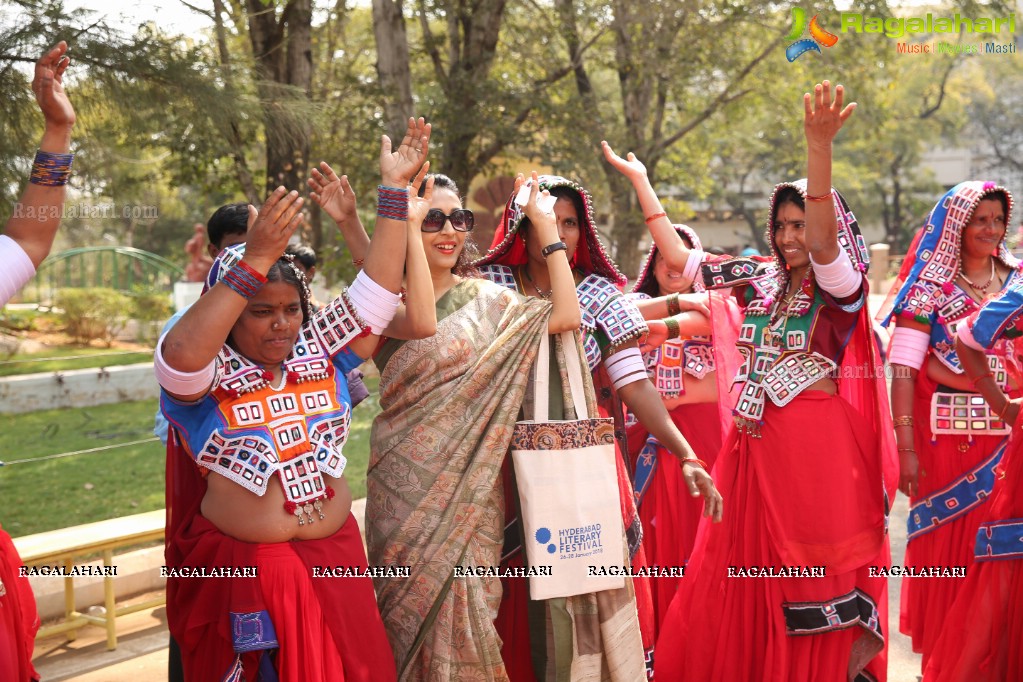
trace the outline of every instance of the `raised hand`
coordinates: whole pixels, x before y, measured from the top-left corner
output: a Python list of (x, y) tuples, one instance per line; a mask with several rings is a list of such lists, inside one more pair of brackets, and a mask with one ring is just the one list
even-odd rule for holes
[(66, 54), (68, 47), (66, 41), (62, 41), (43, 55), (36, 64), (32, 87), (37, 102), (44, 116), (47, 126), (72, 127), (77, 119), (74, 110), (63, 88), (62, 77), (70, 61)]
[(422, 197), (418, 196), (420, 188), (429, 170), (430, 163), (427, 161), (411, 183), (409, 195), (408, 223), (418, 230), (421, 226), (430, 208), (434, 181), (433, 176), (426, 180), (426, 188)]
[(296, 191), (287, 192), (286, 187), (280, 186), (270, 195), (258, 211), (250, 204), (245, 256), (245, 260), (262, 272), (268, 271), (273, 264), (284, 252), (290, 238), (304, 218), (301, 212), (303, 200)]
[(608, 162), (620, 172), (631, 180), (641, 179), (647, 177), (647, 170), (644, 164), (630, 151), (624, 160), (614, 152), (608, 142), (602, 141), (601, 143), (604, 155)]
[[(529, 199), (523, 208), (524, 212), (540, 238), (541, 244), (545, 246), (560, 240), (555, 216), (551, 213), (547, 213), (541, 210), (537, 203), (538, 198), (542, 196), (550, 196), (547, 190), (540, 191), (537, 171), (531, 171)], [(517, 194), (522, 185), (527, 181), (521, 173), (515, 179), (515, 193)]]
[(809, 93), (804, 93), (804, 128), (808, 145), (817, 147), (830, 146), (837, 133), (856, 107), (856, 103), (851, 103), (843, 108), (844, 96), (844, 89), (842, 85), (837, 85), (832, 99), (830, 82), (826, 80), (815, 86), (813, 96)]
[(310, 198), (324, 210), (335, 222), (340, 224), (356, 216), (356, 197), (349, 183), (347, 175), (337, 176), (332, 167), (325, 162), (321, 162), (320, 169), (312, 169), (311, 176), (307, 181), (311, 191)]
[(410, 117), (405, 135), (397, 148), (392, 150), (392, 143), (387, 135), (382, 135), (380, 161), (381, 175), (385, 186), (401, 188), (405, 187), (424, 163), (427, 157), (431, 126), (421, 117), (417, 120)]

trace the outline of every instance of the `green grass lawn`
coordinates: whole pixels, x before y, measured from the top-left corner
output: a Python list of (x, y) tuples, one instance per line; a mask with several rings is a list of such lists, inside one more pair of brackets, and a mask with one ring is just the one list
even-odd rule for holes
[[(158, 509), (164, 507), (164, 446), (158, 441), (56, 459), (40, 460), (44, 456), (142, 440), (151, 436), (157, 401), (153, 399), (78, 409), (49, 410), (17, 415), (0, 415), (0, 460), (7, 464), (0, 468), (0, 524), (14, 537)], [(372, 420), (379, 410), (376, 394), (377, 379), (367, 377), (372, 396), (355, 409), (352, 432), (344, 451), (348, 461), (346, 476), (355, 498), (365, 497), (365, 480), (369, 454), (369, 437)]]
[[(60, 371), (85, 368), (105, 367), (148, 362), (152, 362), (152, 351), (128, 352), (114, 348), (110, 349), (67, 345), (50, 347), (42, 351), (29, 354), (17, 353), (10, 357), (0, 360), (0, 377), (25, 374)], [(59, 359), (75, 355), (75, 359)]]

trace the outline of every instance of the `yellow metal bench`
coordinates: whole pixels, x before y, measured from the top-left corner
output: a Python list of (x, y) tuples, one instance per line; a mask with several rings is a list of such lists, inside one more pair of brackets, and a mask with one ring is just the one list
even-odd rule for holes
[[(76, 559), (101, 552), (104, 568), (113, 567), (113, 550), (129, 546), (164, 539), (166, 510), (160, 510), (15, 538), (14, 543), (25, 566), (62, 566), (65, 574), (70, 573), (76, 564)], [(114, 581), (108, 569), (103, 576), (105, 613), (101, 617), (78, 612), (75, 605), (74, 576), (64, 575), (65, 618), (61, 623), (39, 629), (36, 639), (67, 632), (69, 641), (74, 640), (78, 629), (89, 624), (100, 625), (106, 629), (108, 651), (116, 648), (116, 617), (163, 605), (167, 598), (163, 595), (130, 606), (116, 607)]]

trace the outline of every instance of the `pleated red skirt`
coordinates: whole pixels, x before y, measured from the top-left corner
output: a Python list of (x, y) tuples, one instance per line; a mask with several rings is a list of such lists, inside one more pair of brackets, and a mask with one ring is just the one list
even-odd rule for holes
[[(871, 576), (871, 567), (888, 566), (888, 545), (884, 530), (884, 504), (879, 461), (870, 427), (843, 399), (817, 391), (806, 391), (784, 408), (767, 405), (761, 439), (729, 433), (713, 472), (725, 502), (724, 519), (719, 525), (703, 519), (684, 579), (665, 617), (656, 648), (655, 672), (657, 680), (685, 680), (807, 682), (845, 681), (864, 671), (878, 681), (886, 679), (886, 578)], [(824, 577), (740, 577), (761, 568), (823, 570)], [(820, 623), (804, 619), (803, 613), (819, 614)], [(839, 602), (852, 608), (831, 608)]]
[[(168, 578), (168, 612), (170, 629), (181, 649), (186, 681), (232, 679), (224, 675), (234, 667), (238, 679), (257, 680), (260, 668), (271, 664), (281, 682), (385, 681), (396, 679), (393, 658), (378, 610), (371, 578), (313, 577), (313, 567), (354, 566), (366, 568), (366, 557), (357, 523), (352, 516), (332, 537), (272, 544), (243, 543), (224, 535), (202, 516), (195, 516), (179, 538), (176, 548), (183, 556), (180, 566), (221, 566), (256, 567), (258, 577), (206, 578)], [(241, 628), (252, 650), (242, 653), (241, 670), (234, 661), (239, 634), (231, 628)], [(257, 614), (265, 611), (273, 630), (254, 616), (241, 623), (232, 621), (231, 614)]]
[(0, 584), (4, 586), (0, 590), (0, 680), (16, 682), (26, 682), (40, 679), (31, 662), (35, 635), (40, 625), (34, 597), (27, 578), (18, 575), (22, 562), (9, 535), (0, 528)]
[[(944, 627), (936, 641), (924, 673), (924, 682), (999, 682), (1023, 679), (1023, 559), (1004, 559), (976, 562), (972, 564), (954, 602), (944, 620)], [(1002, 466), (1005, 476), (996, 482), (994, 492), (986, 510), (986, 521), (1023, 520), (1023, 442), (1018, 421), (1011, 441), (1004, 455)]]
[[(929, 424), (931, 395), (937, 386), (921, 373), (917, 380), (914, 401), (914, 436), (921, 474), (918, 479), (920, 493), (910, 500), (911, 505), (944, 488), (990, 457), (1005, 436), (973, 436), (972, 441), (965, 435), (939, 435), (932, 444)], [(965, 580), (959, 577), (915, 578), (905, 577), (902, 583), (900, 611), (900, 631), (911, 638), (914, 652), (922, 654), (922, 668), (926, 668), (951, 607)], [(986, 501), (963, 515), (909, 541), (903, 565), (921, 567), (966, 567), (967, 576), (973, 563), (973, 547), (978, 526), (988, 513)]]

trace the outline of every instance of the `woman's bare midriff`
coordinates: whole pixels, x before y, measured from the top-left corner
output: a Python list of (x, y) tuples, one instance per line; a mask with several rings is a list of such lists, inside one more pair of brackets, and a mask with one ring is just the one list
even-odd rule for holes
[(679, 396), (671, 398), (664, 398), (665, 408), (669, 411), (681, 405), (717, 402), (718, 396), (716, 378), (716, 372), (710, 372), (700, 379), (688, 375), (684, 377), (684, 382), (685, 393)]
[(808, 386), (805, 390), (813, 390), (822, 391), (830, 395), (835, 395), (837, 392), (837, 385), (833, 379), (827, 378), (823, 378)]
[[(926, 370), (928, 378), (940, 385), (963, 391), (972, 392), (977, 391), (970, 379), (963, 373), (958, 374), (954, 372), (946, 366), (934, 356), (932, 355), (928, 357)], [(1010, 374), (1009, 379), (1009, 388), (1014, 391), (1019, 389)]]
[(324, 538), (332, 535), (347, 521), (352, 505), (351, 492), (344, 477), (336, 478), (323, 474), (325, 484), (331, 486), (336, 491), (332, 500), (323, 500), (322, 512), (325, 518), (321, 519), (316, 511), (311, 512), (315, 522), (299, 525), (298, 518), (284, 509), (286, 498), (278, 478), (273, 476), (264, 495), (259, 496), (212, 471), (207, 478), (208, 487), (201, 505), (201, 514), (226, 535), (240, 541), (255, 543), (276, 543), (294, 540), (308, 540)]

